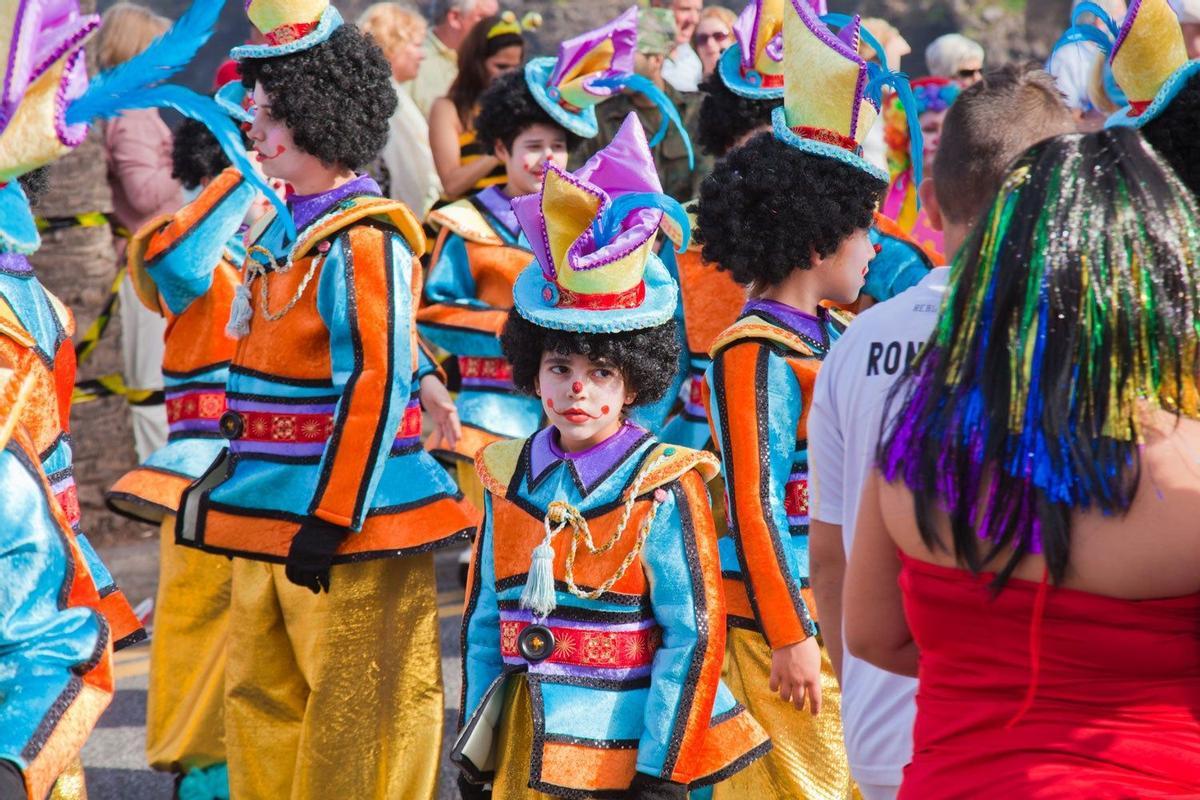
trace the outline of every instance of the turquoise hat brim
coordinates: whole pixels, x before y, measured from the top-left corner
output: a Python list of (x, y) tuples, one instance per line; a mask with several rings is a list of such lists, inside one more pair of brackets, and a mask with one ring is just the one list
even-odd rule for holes
[(772, 115), (774, 135), (776, 139), (792, 147), (808, 153), (837, 160), (856, 168), (885, 183), (890, 182), (887, 171), (871, 163), (858, 154), (837, 146), (801, 137), (791, 130), (787, 123), (785, 110), (782, 106), (774, 109)]
[(1127, 107), (1113, 114), (1106, 122), (1105, 127), (1131, 127), (1139, 129), (1160, 116), (1184, 88), (1192, 77), (1200, 72), (1200, 58), (1189, 62), (1175, 71), (1162, 86), (1151, 103), (1141, 115), (1131, 116), (1131, 108)]
[(249, 59), (266, 59), (291, 54), (309, 49), (328, 40), (335, 30), (343, 25), (343, 19), (340, 13), (334, 6), (330, 5), (323, 12), (316, 28), (308, 34), (294, 41), (278, 45), (241, 45), (230, 50), (230, 58), (239, 61)]
[(528, 321), (543, 328), (586, 333), (615, 333), (646, 329), (662, 325), (673, 319), (678, 301), (678, 288), (667, 269), (656, 255), (650, 254), (643, 277), (646, 290), (644, 301), (639, 307), (599, 311), (560, 307), (550, 304), (546, 299), (546, 295), (557, 297), (557, 287), (544, 277), (541, 266), (535, 261), (519, 275), (514, 285), (514, 305), (520, 315)]
[[(722, 54), (718, 61), (717, 70), (722, 80), (731, 91), (740, 96), (756, 100), (764, 100), (781, 99), (784, 95), (784, 87), (765, 88), (742, 76), (741, 71), (741, 45), (735, 43)], [(759, 76), (758, 72), (751, 72), (750, 76)]]
[(243, 123), (252, 124), (255, 118), (243, 107), (242, 102), (247, 93), (246, 88), (239, 81), (234, 80), (221, 87), (214, 95), (214, 100), (221, 109), (235, 121)]
[(572, 133), (584, 138), (594, 138), (599, 132), (595, 109), (591, 107), (584, 109), (578, 113), (574, 113), (561, 106), (557, 99), (550, 96), (551, 87), (547, 84), (557, 61), (550, 57), (540, 57), (530, 60), (525, 66), (524, 73), (527, 85), (536, 102), (559, 124)]
[(29, 255), (35, 252), (40, 245), (40, 237), (26, 197), (17, 180), (14, 179), (0, 189), (0, 253), (14, 253)]

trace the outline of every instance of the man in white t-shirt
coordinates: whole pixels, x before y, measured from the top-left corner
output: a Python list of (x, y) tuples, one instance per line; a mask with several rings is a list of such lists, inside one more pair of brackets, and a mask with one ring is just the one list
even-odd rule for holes
[[(934, 330), (952, 269), (938, 267), (912, 288), (860, 315), (833, 346), (818, 376), (808, 420), (810, 471), (810, 552), (812, 579), (823, 637), (833, 658), (842, 686), (842, 719), (851, 770), (865, 800), (895, 798), (904, 766), (910, 761), (916, 680), (880, 670), (843, 652), (841, 598), (846, 555), (850, 551), (861, 488), (872, 466), (890, 391)], [(1010, 66), (991, 72), (960, 96), (947, 115), (932, 175), (919, 189), (931, 223), (945, 232), (946, 253), (955, 253), (967, 238), (976, 219), (988, 208), (1009, 164), (1024, 151), (1041, 140), (1074, 130), (1074, 121), (1050, 75), (1032, 66)]]

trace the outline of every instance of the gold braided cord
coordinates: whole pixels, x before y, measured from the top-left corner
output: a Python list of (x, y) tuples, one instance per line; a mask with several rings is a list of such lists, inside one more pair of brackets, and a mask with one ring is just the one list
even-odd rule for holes
[(571, 546), (567, 556), (565, 576), (568, 590), (579, 599), (594, 600), (610, 591), (617, 581), (622, 579), (641, 552), (662, 501), (655, 497), (648, 512), (639, 529), (637, 543), (629, 552), (616, 572), (595, 590), (585, 591), (579, 588), (574, 577), (574, 565), (580, 541), (584, 543), (591, 555), (596, 556), (602, 555), (613, 549), (621, 539), (630, 520), (635, 503), (647, 476), (670, 457), (665, 453), (656, 458), (650, 466), (640, 471), (625, 501), (621, 519), (611, 538), (598, 548), (586, 519), (578, 509), (565, 501), (556, 500), (549, 505), (544, 521), (546, 536), (544, 541), (548, 543), (569, 524), (572, 530)]
[[(278, 313), (272, 313), (270, 309), (268, 273), (286, 274), (293, 268), (293, 262), (289, 258), (281, 265), (270, 251), (259, 245), (252, 245), (247, 252), (247, 284), (252, 283), (258, 276), (262, 278), (260, 292), (260, 308), (264, 317), (269, 321), (279, 321), (291, 311), (300, 300), (324, 259), (323, 255), (315, 256), (312, 261), (294, 296)], [(255, 253), (261, 253), (271, 261), (269, 267), (251, 256)]]

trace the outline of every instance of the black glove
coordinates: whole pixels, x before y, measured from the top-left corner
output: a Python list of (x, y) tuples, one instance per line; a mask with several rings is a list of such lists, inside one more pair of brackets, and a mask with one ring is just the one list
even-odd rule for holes
[(639, 772), (637, 771), (626, 796), (630, 800), (686, 800), (688, 793), (687, 785), (668, 781)]
[(18, 767), (12, 762), (0, 759), (0, 800), (28, 800), (23, 777)]
[(349, 532), (345, 528), (314, 518), (304, 522), (292, 541), (285, 565), (285, 575), (290, 582), (316, 593), (329, 590), (331, 568), (334, 556)]
[(487, 788), (486, 784), (472, 782), (464, 775), (460, 774), (457, 780), (458, 789), (462, 800), (490, 800), (492, 793), (491, 789)]

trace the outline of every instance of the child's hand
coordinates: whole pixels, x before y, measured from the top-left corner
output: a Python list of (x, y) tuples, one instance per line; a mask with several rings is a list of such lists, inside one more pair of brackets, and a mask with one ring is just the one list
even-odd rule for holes
[(430, 414), (447, 449), (453, 449), (461, 436), (462, 430), (456, 406), (448, 391), (436, 375), (430, 374), (420, 380), (420, 402), (425, 411)]
[(801, 642), (774, 650), (772, 654), (772, 665), (769, 685), (772, 692), (777, 691), (783, 700), (792, 702), (797, 710), (803, 710), (807, 700), (812, 716), (819, 714), (821, 706), (821, 654), (817, 637), (810, 637)]

